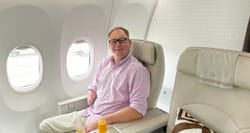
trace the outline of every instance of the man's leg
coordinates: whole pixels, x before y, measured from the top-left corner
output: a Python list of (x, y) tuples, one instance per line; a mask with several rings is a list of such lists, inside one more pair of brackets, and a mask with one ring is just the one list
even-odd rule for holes
[(40, 124), (39, 128), (41, 133), (60, 133), (73, 131), (80, 128), (83, 128), (85, 124), (86, 118), (81, 118), (81, 116), (79, 112), (71, 112), (73, 113), (64, 114), (56, 116), (43, 120)]

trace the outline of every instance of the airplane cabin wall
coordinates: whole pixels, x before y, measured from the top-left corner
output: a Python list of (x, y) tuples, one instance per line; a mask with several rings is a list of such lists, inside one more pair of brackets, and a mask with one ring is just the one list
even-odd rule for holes
[[(57, 106), (56, 103), (61, 100), (85, 94), (87, 86), (92, 80), (97, 66), (106, 54), (107, 41), (106, 38), (109, 25), (110, 13), (112, 9), (113, 0), (77, 0), (51, 1), (45, 0), (41, 1), (27, 0), (13, 0), (9, 1), (0, 1), (0, 44), (1, 48), (0, 51), (1, 54), (0, 59), (0, 85), (0, 112), (1, 116), (0, 125), (0, 133), (12, 133), (16, 132), (23, 133), (33, 133), (38, 132), (38, 126), (42, 119), (58, 114)], [(24, 44), (23, 43), (32, 45), (38, 49), (42, 56), (43, 66), (43, 77), (41, 82), (35, 90), (27, 93), (18, 93), (13, 90), (9, 84), (6, 73), (6, 62), (9, 52), (13, 49)], [(71, 43), (79, 38), (87, 40), (92, 46), (92, 68), (85, 80), (79, 81), (71, 81), (65, 73), (67, 73), (65, 69), (65, 59), (67, 51)]]

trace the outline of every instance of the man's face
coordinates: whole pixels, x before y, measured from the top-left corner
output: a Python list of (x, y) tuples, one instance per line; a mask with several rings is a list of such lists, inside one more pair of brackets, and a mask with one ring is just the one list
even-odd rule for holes
[(109, 47), (111, 50), (113, 54), (115, 61), (119, 61), (120, 60), (129, 54), (131, 45), (131, 39), (130, 41), (128, 37), (122, 30), (118, 29), (116, 30), (115, 30), (110, 34), (109, 39)]

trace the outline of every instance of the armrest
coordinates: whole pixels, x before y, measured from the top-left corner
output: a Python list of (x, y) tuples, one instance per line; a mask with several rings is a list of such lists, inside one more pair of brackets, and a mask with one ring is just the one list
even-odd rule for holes
[(154, 109), (147, 110), (147, 112), (145, 116), (141, 119), (136, 120), (127, 122), (118, 123), (112, 124), (113, 127), (119, 131), (125, 133), (152, 133), (150, 132), (154, 133), (155, 130), (160, 129), (166, 126), (168, 121), (169, 114), (168, 113), (161, 110), (157, 108), (152, 108)]
[(87, 107), (88, 106), (87, 103), (87, 96), (85, 95), (83, 96), (82, 96), (66, 100), (61, 101), (57, 103), (58, 108), (59, 112), (59, 114), (63, 114), (68, 113), (75, 111), (79, 111)]

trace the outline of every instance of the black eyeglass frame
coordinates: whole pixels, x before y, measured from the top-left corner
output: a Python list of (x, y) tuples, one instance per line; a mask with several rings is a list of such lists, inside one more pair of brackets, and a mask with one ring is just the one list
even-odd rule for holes
[(108, 41), (110, 45), (114, 45), (118, 43), (116, 42), (119, 42), (119, 44), (123, 44), (127, 42), (129, 39), (127, 38), (120, 38), (118, 39), (113, 39)]

